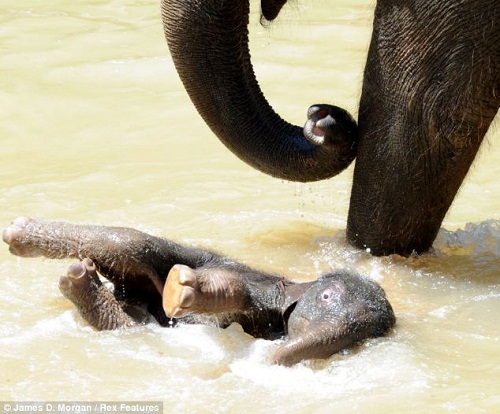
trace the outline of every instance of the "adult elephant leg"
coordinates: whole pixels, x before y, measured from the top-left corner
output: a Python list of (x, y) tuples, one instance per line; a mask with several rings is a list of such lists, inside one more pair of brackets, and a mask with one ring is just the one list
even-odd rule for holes
[[(181, 79), (192, 101), (207, 124), (225, 145), (242, 160), (261, 171), (276, 177), (297, 181), (313, 181), (331, 177), (346, 168), (354, 158), (357, 130), (355, 122), (345, 110), (327, 105), (314, 106), (308, 113), (309, 121), (305, 129), (290, 124), (281, 119), (269, 105), (260, 89), (251, 64), (248, 46), (248, 25), (249, 5), (247, 0), (162, 0), (162, 12), (165, 34), (174, 63)], [(284, 2), (277, 0), (264, 0), (263, 7), (268, 18), (274, 18)]]
[(443, 219), (457, 192), (500, 105), (500, 6), (497, 0), (418, 0), (407, 2), (396, 0), (380, 0), (376, 8), (373, 34), (366, 67), (358, 122), (360, 134), (348, 220), (347, 236), (352, 243), (377, 255), (396, 253), (409, 256), (413, 251), (423, 252), (430, 248)]

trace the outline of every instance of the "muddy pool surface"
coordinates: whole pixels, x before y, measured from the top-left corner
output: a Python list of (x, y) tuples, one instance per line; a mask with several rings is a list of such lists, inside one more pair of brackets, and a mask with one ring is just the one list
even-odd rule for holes
[[(164, 40), (157, 1), (69, 1), (3, 0), (0, 15), (0, 135), (3, 149), (0, 171), (0, 228), (5, 228), (13, 218), (22, 215), (97, 224), (128, 226), (183, 242), (213, 248), (254, 266), (278, 272), (298, 280), (311, 280), (330, 268), (351, 268), (370, 275), (384, 287), (399, 319), (391, 336), (374, 340), (324, 361), (302, 363), (292, 368), (270, 366), (267, 360), (280, 343), (249, 338), (236, 324), (225, 330), (191, 325), (168, 331), (153, 324), (118, 332), (96, 332), (84, 324), (57, 288), (57, 281), (71, 262), (39, 259), (19, 259), (9, 254), (6, 244), (0, 248), (0, 400), (164, 400), (166, 412), (226, 413), (419, 412), (445, 413), (498, 412), (500, 367), (500, 147), (498, 121), (443, 225), (433, 252), (418, 258), (374, 258), (345, 244), (344, 235), (353, 167), (333, 180), (312, 184), (287, 183), (264, 176), (241, 163), (216, 140), (192, 107), (173, 68)], [(335, 102), (356, 114), (373, 10), (372, 1), (304, 1), (287, 7), (282, 18), (268, 29), (259, 25), (256, 4), (251, 17), (251, 48), (260, 83), (274, 108), (289, 120), (302, 125), (308, 105), (318, 102)]]

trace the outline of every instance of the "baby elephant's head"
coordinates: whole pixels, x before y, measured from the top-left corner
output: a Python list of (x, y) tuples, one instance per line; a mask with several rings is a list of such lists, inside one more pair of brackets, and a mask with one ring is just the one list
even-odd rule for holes
[(395, 324), (395, 318), (394, 313), (384, 291), (377, 283), (370, 279), (359, 275), (345, 272), (335, 272), (324, 275), (309, 287), (298, 300), (288, 319), (288, 330), (289, 340), (277, 350), (273, 357), (273, 363), (289, 366), (305, 359), (324, 359), (343, 349), (355, 344), (367, 338), (381, 336), (387, 333)]

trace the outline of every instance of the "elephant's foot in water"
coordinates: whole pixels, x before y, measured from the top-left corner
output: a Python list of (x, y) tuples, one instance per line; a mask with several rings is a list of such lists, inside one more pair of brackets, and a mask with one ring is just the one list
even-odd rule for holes
[(61, 277), (59, 283), (59, 288), (63, 295), (73, 303), (84, 320), (97, 330), (109, 330), (128, 327), (135, 325), (135, 320), (124, 311), (121, 305), (111, 291), (102, 284), (97, 274), (95, 264), (89, 259), (85, 259), (81, 262), (70, 265), (66, 275)]
[(222, 268), (194, 269), (184, 265), (175, 265), (169, 272), (163, 293), (163, 307), (168, 317), (175, 318), (182, 317), (191, 313), (210, 314), (244, 311), (247, 300), (244, 287), (235, 274)]

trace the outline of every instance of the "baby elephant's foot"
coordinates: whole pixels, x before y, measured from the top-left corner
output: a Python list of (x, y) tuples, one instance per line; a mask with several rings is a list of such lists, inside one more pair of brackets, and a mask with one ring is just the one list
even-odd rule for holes
[(61, 292), (66, 298), (70, 300), (78, 307), (89, 301), (89, 295), (97, 291), (102, 284), (97, 274), (96, 267), (92, 260), (86, 258), (81, 262), (72, 264), (69, 268), (66, 275), (61, 277), (59, 281), (59, 288)]
[(194, 270), (184, 265), (175, 265), (169, 272), (163, 292), (163, 307), (168, 317), (175, 318), (179, 318), (194, 311), (196, 296), (201, 294), (201, 290)]
[(178, 318), (193, 313), (202, 313), (211, 314), (244, 310), (245, 298), (245, 292), (243, 286), (238, 281), (237, 275), (227, 270), (218, 268), (204, 269), (193, 269), (184, 265), (175, 265), (169, 272), (163, 293), (163, 307), (167, 315), (172, 318)]
[(343, 146), (352, 146), (357, 138), (357, 129), (355, 121), (348, 112), (341, 108), (335, 106), (324, 104), (312, 105), (308, 110), (307, 119), (304, 128), (304, 134), (307, 139), (313, 143), (318, 145)]
[(59, 287), (64, 296), (73, 302), (82, 317), (92, 326), (98, 330), (110, 330), (134, 325), (135, 321), (123, 310), (120, 304), (112, 292), (103, 285), (98, 276), (96, 271), (96, 267), (92, 260), (86, 258), (82, 262), (71, 265), (66, 275), (61, 277), (59, 283)]
[(36, 235), (40, 233), (38, 229), (38, 220), (28, 217), (19, 217), (11, 222), (11, 225), (3, 231), (3, 241), (9, 245), (9, 249), (12, 254), (23, 257), (36, 257), (44, 254), (35, 241)]

